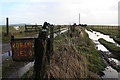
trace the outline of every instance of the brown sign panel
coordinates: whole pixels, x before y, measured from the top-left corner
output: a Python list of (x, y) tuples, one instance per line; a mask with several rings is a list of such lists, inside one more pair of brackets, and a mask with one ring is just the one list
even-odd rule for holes
[(13, 60), (16, 61), (33, 61), (34, 59), (34, 38), (29, 38), (23, 39), (25, 38), (21, 39), (15, 39), (11, 40), (12, 56)]

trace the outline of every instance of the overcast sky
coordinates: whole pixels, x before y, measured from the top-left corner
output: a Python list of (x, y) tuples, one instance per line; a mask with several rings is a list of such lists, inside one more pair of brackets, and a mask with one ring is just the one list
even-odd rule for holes
[(117, 25), (118, 23), (118, 4), (119, 0), (0, 0), (0, 15), (1, 19), (0, 20), (0, 24), (5, 24), (6, 17), (9, 17), (10, 21), (10, 24), (17, 24), (21, 23), (32, 24), (42, 24), (46, 21), (53, 24), (68, 24), (79, 23), (79, 12), (80, 14), (80, 22), (83, 23), (91, 24), (112, 25)]

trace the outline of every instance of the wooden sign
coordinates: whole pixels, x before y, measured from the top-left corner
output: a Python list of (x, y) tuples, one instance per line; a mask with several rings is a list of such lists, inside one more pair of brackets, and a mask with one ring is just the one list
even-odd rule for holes
[(36, 32), (40, 31), (40, 27), (37, 27), (42, 25), (25, 25), (25, 32)]
[(34, 59), (34, 38), (24, 38), (22, 39), (12, 39), (11, 42), (12, 53), (12, 57), (14, 61), (33, 61)]

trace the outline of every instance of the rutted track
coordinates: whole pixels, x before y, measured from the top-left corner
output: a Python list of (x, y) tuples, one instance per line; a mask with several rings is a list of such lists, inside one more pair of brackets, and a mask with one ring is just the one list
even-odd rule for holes
[(92, 31), (94, 30), (89, 31), (85, 30), (88, 34), (90, 39), (95, 43), (96, 47), (96, 49), (101, 51), (102, 60), (103, 58), (107, 63), (108, 64), (104, 71), (103, 71), (105, 75), (101, 77), (106, 78), (118, 78), (118, 73), (120, 69), (120, 63), (119, 65), (120, 61), (116, 59), (113, 57), (111, 52), (105, 47), (101, 44), (100, 43), (98, 40), (98, 39), (102, 38), (106, 40), (107, 41), (114, 43), (116, 46), (120, 47), (120, 45), (118, 44), (111, 38), (107, 35), (101, 34), (100, 32)]

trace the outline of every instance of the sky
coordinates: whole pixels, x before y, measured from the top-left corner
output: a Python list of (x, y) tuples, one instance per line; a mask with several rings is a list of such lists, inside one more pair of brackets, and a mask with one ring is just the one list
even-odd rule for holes
[(81, 24), (98, 25), (118, 25), (118, 4), (119, 0), (0, 0), (0, 25), (5, 25), (6, 19), (7, 16), (9, 19), (9, 23), (12, 24), (23, 24), (21, 23), (30, 24), (42, 24), (46, 21), (52, 24), (61, 24), (61, 25), (65, 24), (67, 25), (75, 23), (79, 24), (79, 12), (80, 14), (80, 22)]

